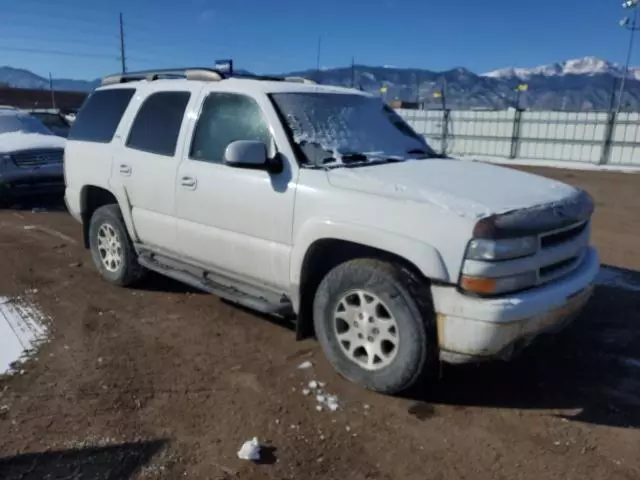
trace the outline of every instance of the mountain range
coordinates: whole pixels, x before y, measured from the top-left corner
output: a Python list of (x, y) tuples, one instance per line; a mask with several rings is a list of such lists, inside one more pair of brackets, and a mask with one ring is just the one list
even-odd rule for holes
[[(576, 110), (606, 110), (611, 107), (614, 96), (625, 73), (624, 69), (617, 64), (593, 57), (585, 57), (531, 68), (506, 68), (478, 74), (461, 67), (439, 72), (425, 69), (365, 66), (358, 65), (336, 68), (315, 69), (286, 73), (292, 76), (304, 76), (325, 84), (344, 86), (356, 86), (366, 91), (379, 92), (382, 86), (386, 86), (385, 98), (390, 99), (425, 102), (428, 107), (440, 107), (442, 99), (435, 96), (436, 92), (445, 92), (447, 107), (455, 108), (503, 109), (514, 105), (518, 94), (520, 106), (531, 109)], [(48, 89), (50, 81), (29, 71), (5, 66), (0, 68), (0, 83), (19, 88)], [(623, 105), (624, 110), (640, 111), (640, 68), (630, 68), (626, 83)], [(57, 90), (89, 92), (99, 84), (99, 80), (89, 81), (66, 79), (52, 79), (53, 87)], [(527, 91), (517, 94), (516, 89), (523, 83), (527, 83)]]

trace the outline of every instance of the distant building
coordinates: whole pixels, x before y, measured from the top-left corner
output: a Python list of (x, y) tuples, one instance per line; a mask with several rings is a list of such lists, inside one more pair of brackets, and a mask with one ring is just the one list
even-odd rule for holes
[[(38, 108), (53, 108), (51, 91), (47, 90), (27, 89), (14, 88), (3, 85), (0, 85), (0, 105), (7, 105), (25, 109)], [(77, 111), (85, 100), (87, 94), (80, 92), (70, 92), (54, 91), (55, 107), (63, 111)]]

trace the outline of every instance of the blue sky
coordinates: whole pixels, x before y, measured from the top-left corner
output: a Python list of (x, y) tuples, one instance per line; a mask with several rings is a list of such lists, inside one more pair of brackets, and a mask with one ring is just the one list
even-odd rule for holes
[(321, 66), (328, 67), (348, 65), (353, 55), (360, 64), (417, 67), (440, 70), (461, 65), (479, 73), (507, 66), (533, 66), (566, 59), (591, 55), (623, 63), (628, 33), (616, 24), (624, 14), (620, 0), (551, 0), (523, 1), (491, 0), (483, 2), (471, 0), (374, 0), (358, 3), (354, 0), (323, 0), (316, 2), (284, 0), (230, 0), (226, 2), (203, 0), (0, 0), (0, 64), (29, 69), (43, 76), (89, 79), (119, 70), (118, 12), (124, 13), (126, 43), (130, 69), (193, 65), (212, 65), (215, 59), (233, 57), (237, 66), (261, 73), (275, 73), (315, 67), (318, 37), (322, 35)]

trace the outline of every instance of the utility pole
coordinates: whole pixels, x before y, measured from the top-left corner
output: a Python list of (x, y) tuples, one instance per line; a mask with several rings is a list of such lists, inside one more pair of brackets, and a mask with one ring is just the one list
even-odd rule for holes
[(351, 88), (354, 88), (355, 84), (355, 62), (354, 57), (352, 57), (351, 66)]
[(636, 31), (640, 29), (638, 11), (639, 13), (639, 0), (626, 0), (622, 6), (626, 9), (634, 9), (633, 18), (625, 17), (619, 22), (620, 26), (629, 30), (630, 32), (624, 71), (623, 76), (621, 80), (616, 111), (616, 113), (620, 112), (623, 101), (623, 97), (627, 79), (629, 75), (629, 69), (632, 53), (635, 36)]
[(317, 82), (320, 83), (320, 65), (321, 51), (322, 41), (322, 37), (321, 35), (318, 37), (317, 50), (316, 73), (317, 78)]
[(52, 76), (51, 72), (49, 72), (49, 85), (51, 94), (52, 108), (54, 109), (56, 108), (55, 97), (55, 92), (53, 87), (53, 83)]
[(123, 15), (121, 12), (119, 15), (120, 45), (120, 49), (121, 69), (123, 74), (127, 72), (126, 66), (125, 45), (124, 38), (124, 34)]

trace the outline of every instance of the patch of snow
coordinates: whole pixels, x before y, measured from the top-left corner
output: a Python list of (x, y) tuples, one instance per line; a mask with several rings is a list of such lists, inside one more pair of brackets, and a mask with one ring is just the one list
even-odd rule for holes
[(308, 369), (312, 367), (313, 365), (311, 361), (305, 361), (298, 365), (297, 369)]
[(495, 70), (481, 74), (480, 76), (492, 78), (517, 78), (523, 80), (527, 80), (536, 75), (541, 75), (546, 77), (572, 75), (588, 75), (603, 74), (607, 73), (616, 76), (622, 76), (624, 71), (619, 65), (596, 57), (588, 57), (572, 59), (562, 62), (543, 65), (531, 68), (514, 68), (512, 67)]
[(326, 404), (330, 411), (334, 412), (338, 410), (339, 409), (339, 405), (337, 396), (333, 396), (329, 395), (327, 399)]
[(492, 215), (528, 208), (534, 205), (548, 205), (557, 201), (563, 201), (579, 192), (576, 188), (561, 182), (523, 172), (510, 169), (500, 169), (482, 162), (471, 162), (451, 159), (412, 160), (398, 163), (379, 165), (374, 168), (359, 168), (331, 169), (328, 173), (329, 182), (334, 186), (388, 197), (407, 201), (430, 204), (437, 208), (451, 212), (458, 216), (475, 220)]
[(586, 171), (604, 171), (626, 173), (640, 173), (640, 166), (601, 165), (571, 161), (564, 161), (533, 159), (519, 158), (521, 159), (510, 159), (502, 157), (471, 155), (461, 155), (455, 157), (461, 160), (470, 161), (477, 161), (486, 163), (490, 163), (502, 165), (541, 167), (558, 168), (562, 169)]
[(260, 458), (260, 447), (258, 439), (255, 436), (254, 438), (245, 442), (237, 453), (238, 458), (243, 460), (258, 461)]
[(39, 344), (46, 339), (47, 331), (45, 324), (46, 317), (33, 303), (21, 298), (14, 298), (0, 297), (0, 375), (14, 372), (18, 364), (28, 358)]
[(0, 133), (0, 152), (5, 153), (29, 149), (44, 148), (64, 148), (66, 142), (64, 138), (53, 135), (34, 133), (13, 132), (11, 133)]
[(338, 410), (340, 406), (338, 397), (323, 390), (326, 383), (314, 380), (309, 383), (309, 389), (303, 389), (303, 395), (308, 396), (313, 390), (315, 394), (315, 399), (317, 403), (316, 410), (320, 412), (326, 408), (331, 411), (334, 412)]
[(293, 134), (294, 141), (302, 148), (316, 165), (332, 165), (343, 165), (343, 154), (350, 153), (378, 154), (386, 158), (395, 157), (402, 159), (409, 157), (408, 151), (415, 149), (428, 149), (420, 139), (411, 137), (394, 126), (389, 117), (395, 114), (384, 110), (382, 102), (376, 98), (371, 98), (360, 95), (312, 95), (301, 93), (274, 94), (274, 99), (282, 111)]
[(625, 271), (609, 267), (602, 267), (597, 276), (595, 282), (598, 285), (613, 287), (619, 288), (632, 291), (640, 292), (640, 273), (633, 275)]

